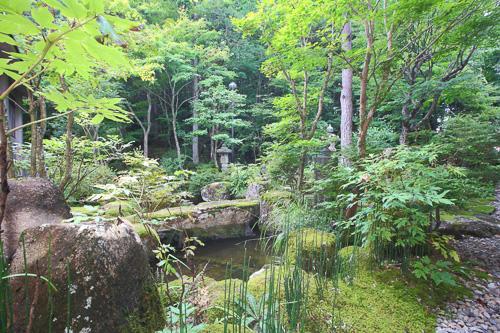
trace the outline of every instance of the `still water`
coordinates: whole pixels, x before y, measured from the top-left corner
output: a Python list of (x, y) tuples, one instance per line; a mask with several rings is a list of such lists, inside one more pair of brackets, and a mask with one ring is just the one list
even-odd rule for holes
[(260, 239), (250, 238), (238, 238), (236, 239), (231, 239), (211, 241), (206, 242), (205, 246), (196, 248), (195, 255), (188, 264), (191, 269), (189, 273), (186, 268), (183, 274), (191, 275), (195, 272), (200, 272), (206, 265), (205, 275), (216, 280), (222, 280), (226, 278), (228, 265), (232, 265), (232, 278), (242, 278), (245, 259), (248, 261), (248, 270), (250, 274), (260, 269), (266, 264), (270, 263), (272, 258), (263, 247)]

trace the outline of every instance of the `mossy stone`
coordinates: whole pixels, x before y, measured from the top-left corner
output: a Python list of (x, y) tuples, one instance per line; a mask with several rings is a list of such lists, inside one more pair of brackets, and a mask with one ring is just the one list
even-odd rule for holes
[[(226, 329), (225, 331), (224, 323), (213, 323), (205, 326), (205, 328), (200, 332), (203, 333), (233, 333), (240, 332), (240, 330), (239, 329), (233, 330), (232, 325), (228, 324)], [(254, 333), (254, 331), (247, 328), (243, 332), (250, 333)]]
[(165, 319), (162, 315), (162, 305), (159, 292), (155, 286), (151, 284), (145, 288), (142, 299), (140, 303), (140, 309), (134, 312), (128, 316), (128, 322), (126, 326), (122, 328), (121, 332), (128, 333), (146, 333), (155, 332), (164, 325)]
[(103, 205), (102, 208), (104, 211), (104, 215), (108, 217), (116, 217), (120, 215), (125, 216), (129, 215), (134, 213), (134, 205), (130, 202), (129, 201), (117, 200), (118, 201), (113, 201)]
[(334, 234), (325, 232), (310, 228), (305, 228), (290, 232), (288, 236), (286, 254), (286, 258), (289, 264), (295, 264), (299, 265), (304, 269), (310, 271), (331, 272), (335, 258), (336, 246), (336, 238)]

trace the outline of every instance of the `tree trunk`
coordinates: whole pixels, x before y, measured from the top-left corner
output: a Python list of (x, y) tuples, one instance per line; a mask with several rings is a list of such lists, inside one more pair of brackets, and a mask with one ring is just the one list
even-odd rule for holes
[(38, 125), (34, 122), (37, 120), (36, 111), (36, 107), (34, 97), (32, 92), (28, 88), (28, 96), (29, 106), (28, 111), (30, 119), (31, 125), (31, 136), (30, 159), (30, 176), (35, 178), (37, 171), (37, 139), (38, 129), (37, 131)]
[[(340, 100), (341, 108), (341, 125), (340, 129), (342, 158), (341, 156), (340, 162), (342, 165), (347, 166), (351, 164), (351, 162), (346, 155), (346, 152), (352, 144), (352, 123), (353, 111), (352, 88), (353, 72), (352, 68), (346, 68), (342, 70), (342, 87)], [(348, 51), (352, 50), (352, 37), (351, 24), (346, 22), (341, 33), (345, 34), (345, 40), (342, 46), (343, 50)]]
[(45, 120), (47, 116), (45, 98), (42, 96), (40, 96), (38, 101), (40, 113), (40, 120), (44, 120), (38, 124), (37, 129), (37, 136), (36, 134), (37, 139), (36, 143), (37, 165), (37, 173), (39, 177), (46, 178), (47, 174), (45, 166), (45, 157), (44, 152), (43, 139), (45, 135), (46, 129), (46, 122)]
[[(198, 100), (199, 96), (199, 77), (195, 74), (193, 78), (193, 92), (192, 90), (193, 98), (193, 104), (192, 116), (195, 120), (197, 116), (197, 112), (194, 107), (194, 103)], [(199, 138), (197, 135), (193, 135), (192, 140), (192, 160), (195, 165), (199, 164), (200, 161), (199, 156)], [(200, 128), (196, 122), (193, 122), (192, 127), (192, 132), (195, 133)], [(195, 61), (194, 65), (197, 66), (197, 61)]]
[(73, 162), (72, 139), (72, 130), (74, 122), (74, 115), (71, 111), (68, 115), (66, 130), (66, 147), (64, 156), (65, 164), (64, 174), (59, 186), (59, 190), (63, 191), (69, 182), (70, 182), (73, 168)]
[(400, 145), (405, 145), (407, 144), (408, 136), (410, 131), (410, 127), (408, 122), (403, 120), (402, 124), (401, 129), (399, 140)]
[(12, 145), (12, 141), (7, 140), (7, 157), (8, 169), (7, 174), (8, 178), (15, 178), (15, 172), (14, 170), (15, 166), (14, 149)]
[[(72, 140), (72, 131), (74, 123), (74, 116), (73, 112), (68, 113), (66, 128), (66, 145), (64, 157), (65, 163), (64, 173), (61, 181), (59, 185), (59, 189), (60, 189), (62, 193), (71, 179), (73, 168), (73, 163)], [(61, 76), (60, 80), (62, 89), (63, 91), (67, 91), (67, 86), (63, 76)]]
[(151, 123), (152, 103), (150, 93), (148, 92), (146, 96), (147, 96), (148, 105), (147, 116), (147, 123), (145, 127), (143, 127), (144, 133), (144, 138), (143, 142), (144, 146), (144, 157), (147, 158), (149, 157), (149, 135), (151, 128)]
[(304, 173), (306, 162), (306, 158), (307, 154), (304, 150), (301, 154), (300, 159), (298, 173), (298, 182), (297, 187), (298, 185), (298, 191), (301, 192), (303, 188), (304, 182)]
[(2, 228), (2, 224), (5, 212), (7, 197), (10, 191), (8, 183), (8, 176), (7, 178), (8, 171), (7, 150), (8, 148), (6, 130), (6, 122), (5, 107), (4, 100), (0, 100), (0, 239), (3, 231)]
[(172, 127), (175, 144), (176, 150), (177, 155), (178, 159), (181, 159), (181, 151), (177, 133), (176, 122), (176, 116), (173, 112), (172, 114)]
[(372, 55), (373, 38), (374, 22), (367, 20), (365, 23), (365, 28), (366, 42), (367, 44), (363, 68), (361, 75), (360, 95), (359, 106), (359, 115), (360, 127), (358, 139), (358, 149), (360, 158), (364, 158), (366, 154), (366, 139), (369, 120), (368, 122), (367, 111), (368, 101), (367, 92), (369, 76), (369, 69), (371, 61)]

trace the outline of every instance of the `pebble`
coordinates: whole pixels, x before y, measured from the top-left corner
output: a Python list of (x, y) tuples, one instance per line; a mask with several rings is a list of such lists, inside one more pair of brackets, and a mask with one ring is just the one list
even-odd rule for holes
[[(471, 263), (489, 273), (490, 280), (482, 280), (475, 278), (465, 283), (468, 288), (472, 289), (473, 293), (471, 298), (456, 301), (447, 304), (444, 313), (439, 314), (437, 320), (436, 332), (441, 333), (462, 332), (467, 333), (472, 332), (479, 333), (500, 332), (500, 236), (498, 235), (488, 238), (465, 237), (459, 240), (455, 240), (453, 244), (462, 259)], [(491, 217), (500, 223), (500, 185), (496, 191), (495, 212)]]

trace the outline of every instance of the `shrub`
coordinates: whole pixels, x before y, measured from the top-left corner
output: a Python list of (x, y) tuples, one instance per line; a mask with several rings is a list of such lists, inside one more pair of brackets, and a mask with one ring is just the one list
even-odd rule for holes
[(258, 181), (260, 174), (260, 169), (258, 165), (244, 165), (232, 164), (229, 169), (227, 174), (225, 176), (230, 191), (233, 196), (237, 198), (244, 197), (247, 189), (250, 183)]
[[(85, 169), (91, 169), (83, 171), (89, 173), (84, 177), (79, 180), (78, 174), (74, 176), (71, 181), (68, 185), (65, 190), (65, 197), (70, 201), (84, 201), (96, 192), (95, 184), (99, 184), (112, 182), (113, 179), (116, 175), (115, 171), (107, 165), (96, 165), (91, 166), (85, 166)], [(74, 170), (73, 174), (77, 174), (81, 170)]]
[(436, 146), (427, 146), (419, 149), (401, 147), (393, 150), (392, 154), (384, 154), (366, 159), (363, 163), (360, 171), (353, 173), (344, 188), (352, 186), (354, 192), (339, 195), (338, 199), (347, 205), (357, 205), (358, 209), (354, 217), (350, 220), (342, 223), (348, 232), (353, 226), (356, 231), (379, 259), (392, 258), (404, 259), (414, 248), (424, 246), (428, 243), (435, 216), (432, 215), (436, 208), (448, 207), (453, 205), (448, 191), (438, 186), (452, 179), (464, 176), (452, 166), (444, 166), (436, 164)]
[(201, 201), (201, 189), (205, 186), (209, 184), (214, 182), (218, 182), (223, 180), (223, 176), (221, 172), (212, 164), (200, 164), (196, 169), (194, 173), (190, 178), (188, 182), (187, 190), (191, 193), (192, 197), (197, 201)]
[(499, 153), (495, 148), (500, 143), (500, 131), (497, 123), (477, 117), (468, 115), (454, 117), (446, 120), (443, 127), (442, 131), (435, 137), (434, 142), (441, 145), (439, 156), (440, 159), (447, 163), (468, 168), (472, 171), (472, 175), (480, 177), (487, 180), (497, 181), (500, 173), (500, 169), (498, 164), (499, 158)]
[(175, 151), (171, 151), (171, 152), (164, 154), (161, 158), (160, 163), (161, 167), (165, 169), (166, 172), (170, 174), (182, 169), (186, 162), (187, 158), (187, 156), (183, 155), (182, 154), (180, 158), (176, 155)]

